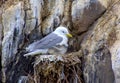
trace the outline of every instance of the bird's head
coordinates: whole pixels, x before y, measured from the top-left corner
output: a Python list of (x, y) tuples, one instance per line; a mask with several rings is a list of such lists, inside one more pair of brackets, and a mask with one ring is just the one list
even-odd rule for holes
[(59, 27), (55, 29), (57, 30), (53, 31), (58, 34), (64, 35), (68, 37), (72, 37), (72, 36), (69, 32), (67, 28), (63, 27)]

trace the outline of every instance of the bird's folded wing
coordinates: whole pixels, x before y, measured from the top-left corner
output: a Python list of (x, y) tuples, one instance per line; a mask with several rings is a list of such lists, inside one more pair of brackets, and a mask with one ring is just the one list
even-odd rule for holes
[(29, 45), (26, 49), (28, 51), (34, 51), (38, 49), (47, 49), (52, 47), (55, 46), (55, 45), (60, 43), (61, 41), (62, 43), (62, 39), (64, 39), (56, 34), (52, 33), (48, 35), (42, 39), (35, 42)]

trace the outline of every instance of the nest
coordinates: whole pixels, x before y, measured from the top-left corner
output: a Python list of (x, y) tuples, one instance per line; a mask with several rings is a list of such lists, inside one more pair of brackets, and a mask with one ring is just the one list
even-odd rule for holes
[(81, 67), (81, 61), (80, 59), (82, 54), (80, 50), (79, 52), (72, 53), (64, 55), (60, 56), (62, 55), (43, 55), (37, 56), (35, 61), (34, 64), (34, 79), (35, 83), (82, 83), (82, 79), (81, 78), (82, 74)]

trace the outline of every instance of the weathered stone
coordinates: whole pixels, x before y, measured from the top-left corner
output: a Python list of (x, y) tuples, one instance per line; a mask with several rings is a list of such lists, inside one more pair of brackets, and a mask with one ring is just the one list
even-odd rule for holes
[[(119, 35), (120, 27), (119, 29), (120, 24), (119, 22), (120, 16), (120, 12), (118, 11), (120, 7), (120, 2), (118, 2), (112, 6), (95, 24), (92, 27), (93, 31), (92, 29), (88, 34), (88, 37), (84, 39), (86, 40), (82, 42), (82, 47), (84, 50), (84, 57), (85, 61), (84, 66), (84, 76), (86, 83), (114, 83), (116, 80), (116, 83), (119, 83), (120, 77), (119, 79), (120, 73), (119, 74), (120, 70), (119, 72), (120, 67), (119, 65), (120, 61), (119, 54), (119, 43), (120, 43), (119, 39)], [(112, 60), (112, 64), (111, 62)], [(114, 74), (113, 72), (114, 70)], [(115, 74), (115, 78), (114, 76)]]
[(23, 9), (23, 4), (24, 3), (21, 2), (17, 3), (18, 4), (12, 6), (5, 10), (5, 11), (2, 15), (2, 21), (4, 30), (3, 31), (4, 37), (2, 43), (2, 60), (3, 74), (3, 78), (5, 78), (3, 81), (4, 82), (6, 81), (6, 75), (5, 73), (7, 69), (7, 65), (15, 59), (15, 57), (16, 53), (17, 55), (18, 49), (23, 40), (23, 36), (24, 22), (24, 17), (25, 15)]
[[(43, 17), (42, 29), (42, 32), (44, 35), (49, 33), (53, 31), (54, 29), (55, 28), (59, 26), (61, 22), (64, 11), (64, 2), (66, 1), (62, 0), (56, 0), (53, 2), (49, 2), (48, 0), (48, 4), (46, 1), (47, 5), (46, 3), (43, 7), (45, 7), (49, 8), (47, 10), (49, 11), (43, 10), (43, 12), (45, 15), (42, 16), (47, 18), (44, 19)], [(44, 16), (47, 14), (45, 13), (48, 12), (48, 16)], [(43, 8), (45, 9), (47, 8)]]
[[(23, 9), (23, 4), (24, 3), (20, 2), (19, 3), (15, 5), (10, 7), (9, 9), (5, 10), (5, 11), (2, 15), (3, 21), (2, 19), (4, 30), (4, 36), (2, 44), (2, 48), (4, 49), (2, 49), (3, 63), (1, 64), (5, 65), (6, 63), (6, 59), (8, 59), (14, 57), (17, 52), (17, 50), (19, 47), (20, 42), (21, 44), (20, 40), (22, 36), (23, 31), (22, 33), (24, 26), (23, 28), (24, 24), (24, 14), (25, 16)], [(5, 63), (4, 61), (5, 59)]]
[(95, 51), (93, 55), (92, 52), (90, 55), (88, 52), (88, 56), (86, 55), (84, 55), (88, 57), (86, 59), (85, 57), (84, 69), (84, 73), (83, 73), (84, 75), (85, 83), (114, 83), (114, 74), (112, 69), (111, 56), (110, 51), (105, 47), (101, 47)]
[(2, 58), (1, 60), (2, 54), (1, 52), (2, 48), (2, 34), (3, 36), (2, 31), (3, 30), (2, 23), (2, 7), (0, 7), (0, 82), (2, 82), (2, 70), (1, 72), (2, 68), (1, 63)]
[(111, 2), (111, 0), (74, 0), (72, 4), (72, 11), (71, 13), (72, 17), (73, 27), (76, 33), (78, 34), (87, 30), (88, 30), (89, 26), (93, 23), (94, 23), (95, 20), (101, 16), (101, 15), (107, 8), (110, 4)]
[(120, 10), (119, 12), (120, 5), (120, 1), (112, 7), (111, 14), (112, 14), (116, 16), (116, 19), (114, 23), (115, 27), (112, 27), (116, 30), (112, 31), (112, 34), (110, 34), (110, 37), (108, 41), (111, 43), (112, 43), (109, 49), (110, 49), (110, 51), (112, 55), (112, 67), (114, 71), (115, 77), (115, 79), (116, 83), (119, 83), (120, 81)]
[[(36, 28), (42, 28), (41, 27), (40, 25), (42, 20), (41, 18), (42, 8), (43, 1), (41, 0), (29, 0), (31, 1), (26, 1), (25, 5), (25, 9), (26, 13), (25, 11), (26, 15), (25, 13), (26, 18), (25, 16), (26, 23), (26, 27), (25, 32), (27, 34), (31, 33), (32, 30)], [(40, 32), (40, 30), (38, 29), (39, 31), (37, 32)]]
[(115, 32), (117, 33), (116, 36), (117, 36), (117, 40), (115, 40), (115, 41), (112, 46), (111, 45), (110, 51), (112, 55), (112, 67), (114, 71), (116, 82), (117, 83), (119, 83), (120, 81), (120, 37), (119, 39), (120, 35), (120, 31), (118, 26), (118, 30)]
[[(2, 13), (3, 11), (1, 6), (0, 8), (0, 50), (1, 52), (2, 40), (2, 34), (3, 36), (2, 31), (3, 33), (2, 29), (3, 31), (2, 22)], [(1, 54), (0, 53), (0, 55), (1, 55)]]

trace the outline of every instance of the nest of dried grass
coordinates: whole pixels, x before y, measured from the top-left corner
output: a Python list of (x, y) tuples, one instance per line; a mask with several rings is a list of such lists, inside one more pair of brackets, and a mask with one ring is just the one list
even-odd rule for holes
[(66, 55), (60, 56), (62, 55), (43, 55), (36, 57), (36, 60), (34, 64), (34, 79), (35, 83), (82, 83), (82, 79), (81, 78), (82, 74), (81, 67), (81, 59), (80, 61), (81, 55), (82, 55), (80, 51), (79, 52), (71, 53)]

